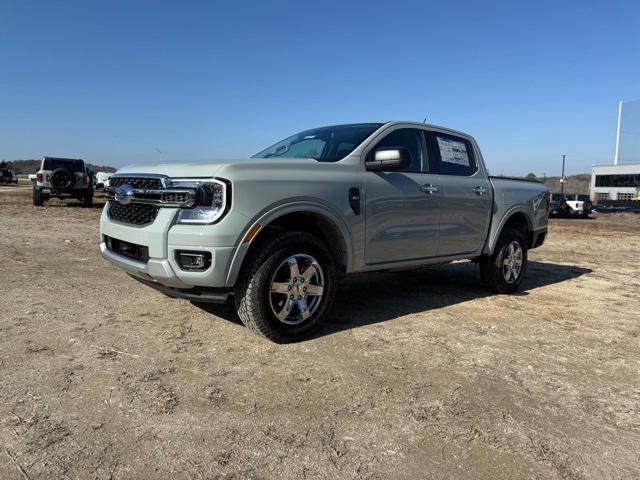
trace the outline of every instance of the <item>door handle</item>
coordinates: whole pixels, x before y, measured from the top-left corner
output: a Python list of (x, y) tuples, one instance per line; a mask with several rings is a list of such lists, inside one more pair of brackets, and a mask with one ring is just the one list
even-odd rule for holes
[(473, 192), (480, 196), (486, 193), (487, 191), (488, 190), (484, 187), (481, 186), (477, 186), (473, 188)]
[(435, 193), (439, 191), (439, 187), (429, 184), (424, 184), (419, 187), (421, 191), (428, 194), (431, 194)]

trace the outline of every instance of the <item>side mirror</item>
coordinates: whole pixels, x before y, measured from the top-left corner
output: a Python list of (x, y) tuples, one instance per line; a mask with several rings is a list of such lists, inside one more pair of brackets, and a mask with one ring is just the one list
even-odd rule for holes
[(399, 170), (408, 168), (411, 164), (411, 157), (407, 149), (403, 147), (381, 147), (383, 148), (376, 149), (365, 164), (368, 171), (376, 171)]

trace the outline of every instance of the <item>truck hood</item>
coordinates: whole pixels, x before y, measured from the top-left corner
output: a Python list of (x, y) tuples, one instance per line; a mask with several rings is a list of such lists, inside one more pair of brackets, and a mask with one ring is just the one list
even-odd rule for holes
[(226, 159), (191, 162), (172, 162), (153, 164), (132, 164), (121, 168), (115, 173), (120, 174), (161, 174), (179, 178), (202, 177), (211, 177), (221, 175), (224, 170), (233, 170), (235, 166), (243, 170), (249, 168), (262, 169), (266, 168), (283, 169), (295, 169), (299, 168), (312, 169), (316, 166), (327, 165), (326, 163), (307, 158), (249, 158), (247, 159)]

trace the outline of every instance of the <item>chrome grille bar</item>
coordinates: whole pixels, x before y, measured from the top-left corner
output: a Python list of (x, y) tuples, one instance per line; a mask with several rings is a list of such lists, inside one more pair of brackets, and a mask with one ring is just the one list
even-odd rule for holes
[(134, 203), (139, 204), (153, 205), (161, 207), (191, 208), (197, 205), (197, 192), (192, 189), (177, 188), (157, 189), (134, 188), (126, 184), (116, 188), (112, 187), (106, 188), (107, 198), (110, 202), (117, 202), (125, 205)]

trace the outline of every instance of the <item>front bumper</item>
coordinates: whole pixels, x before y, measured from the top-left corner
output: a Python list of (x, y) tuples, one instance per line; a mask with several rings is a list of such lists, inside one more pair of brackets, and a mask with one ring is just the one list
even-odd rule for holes
[[(164, 287), (183, 290), (190, 289), (206, 289), (215, 288), (220, 289), (232, 287), (232, 283), (228, 277), (232, 261), (237, 250), (237, 246), (223, 246), (234, 244), (237, 237), (232, 235), (228, 226), (224, 225), (224, 221), (214, 225), (192, 226), (175, 224), (174, 219), (177, 209), (162, 208), (153, 223), (145, 226), (134, 226), (117, 222), (108, 217), (108, 203), (103, 211), (101, 219), (101, 242), (100, 247), (104, 258), (138, 279)], [(182, 270), (176, 260), (176, 252), (183, 250), (211, 252), (211, 266), (204, 271), (190, 271)], [(141, 261), (124, 256), (108, 249), (104, 239), (104, 235), (120, 240), (148, 247), (148, 261)]]
[(181, 280), (176, 274), (168, 259), (155, 259), (151, 258), (145, 263), (134, 260), (115, 253), (108, 249), (105, 242), (101, 242), (100, 247), (103, 257), (115, 265), (123, 269), (134, 276), (142, 278), (152, 282), (158, 282), (168, 287), (183, 288), (189, 288), (193, 286)]
[(146, 280), (137, 276), (129, 274), (131, 277), (147, 286), (148, 286), (163, 293), (168, 296), (175, 298), (180, 298), (195, 302), (222, 304), (226, 302), (230, 294), (230, 289), (203, 288), (199, 287), (184, 289), (169, 287), (156, 282)]

